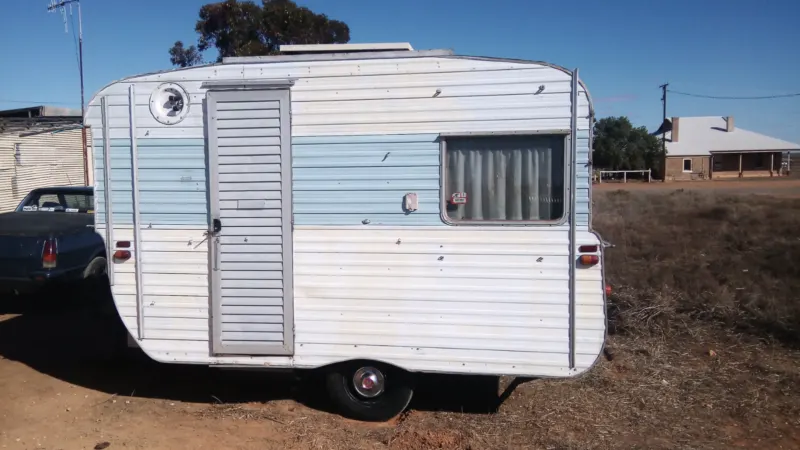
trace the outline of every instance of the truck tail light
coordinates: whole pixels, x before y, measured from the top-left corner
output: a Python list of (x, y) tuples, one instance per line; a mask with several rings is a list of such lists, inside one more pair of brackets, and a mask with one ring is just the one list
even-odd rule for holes
[(57, 249), (55, 239), (51, 238), (44, 242), (42, 257), (42, 267), (46, 269), (51, 269), (56, 268), (57, 264)]

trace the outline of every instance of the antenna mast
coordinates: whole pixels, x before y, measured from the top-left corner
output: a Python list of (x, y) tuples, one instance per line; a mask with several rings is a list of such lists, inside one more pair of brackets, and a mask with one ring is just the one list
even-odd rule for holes
[[(663, 114), (662, 127), (666, 123), (667, 117), (667, 95), (669, 83), (664, 84), (659, 86), (662, 90)], [(666, 130), (662, 134), (662, 149), (666, 154)]]
[(60, 11), (64, 20), (65, 32), (68, 32), (68, 24), (66, 7), (70, 6), (70, 16), (72, 13), (72, 5), (76, 4), (78, 15), (78, 58), (80, 83), (81, 105), (81, 125), (83, 150), (84, 170), (84, 184), (88, 184), (89, 180), (88, 167), (87, 136), (85, 124), (85, 99), (84, 86), (83, 63), (83, 51), (82, 46), (83, 42), (82, 31), (82, 17), (80, 0), (52, 0), (47, 8), (48, 12)]

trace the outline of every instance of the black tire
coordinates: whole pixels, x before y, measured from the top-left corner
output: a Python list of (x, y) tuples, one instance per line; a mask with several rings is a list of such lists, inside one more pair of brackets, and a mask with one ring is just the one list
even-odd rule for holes
[[(330, 397), (340, 410), (343, 415), (356, 420), (375, 422), (389, 420), (404, 411), (409, 404), (413, 395), (414, 387), (414, 379), (413, 375), (403, 370), (383, 364), (367, 361), (343, 364), (333, 367), (327, 374), (326, 384)], [(371, 398), (364, 397), (357, 392), (353, 379), (357, 372), (364, 367), (378, 370), (384, 379), (384, 388), (381, 393)]]

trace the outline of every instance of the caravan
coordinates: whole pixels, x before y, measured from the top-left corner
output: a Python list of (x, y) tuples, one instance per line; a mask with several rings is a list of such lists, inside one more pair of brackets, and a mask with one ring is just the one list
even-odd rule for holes
[(93, 131), (97, 231), (104, 236), (109, 258), (108, 273), (117, 310), (137, 345), (157, 362), (263, 369), (323, 369), (332, 396), (346, 414), (360, 419), (384, 420), (404, 410), (412, 397), (414, 372), (570, 378), (589, 370), (603, 350), (606, 328), (602, 241), (591, 227), (590, 147), (593, 112), (589, 94), (575, 71), (540, 62), (454, 55), (450, 50), (414, 51), (409, 44), (283, 46), (278, 56), (224, 58), (222, 63), (130, 77), (107, 85), (90, 101), (86, 118)]

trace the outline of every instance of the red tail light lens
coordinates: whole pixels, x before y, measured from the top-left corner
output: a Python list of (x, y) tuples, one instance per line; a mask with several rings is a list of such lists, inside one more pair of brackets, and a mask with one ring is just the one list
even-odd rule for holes
[(57, 265), (57, 251), (56, 244), (54, 239), (49, 239), (44, 242), (42, 257), (42, 267), (46, 269), (54, 269)]
[(594, 245), (584, 245), (579, 247), (579, 252), (582, 253), (596, 253), (598, 250), (598, 246)]
[(610, 296), (612, 292), (612, 287), (610, 285), (606, 285), (605, 288), (605, 292), (606, 296)]
[(116, 263), (122, 263), (130, 259), (131, 257), (131, 252), (126, 250), (118, 250), (114, 252), (113, 257), (113, 262)]
[(117, 241), (116, 246), (118, 248), (130, 248), (130, 241)]

